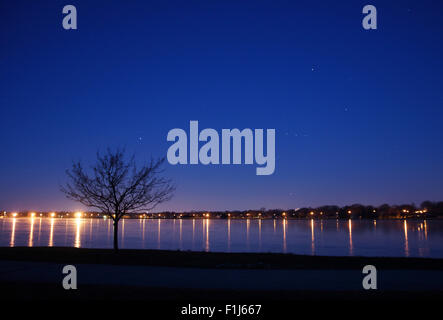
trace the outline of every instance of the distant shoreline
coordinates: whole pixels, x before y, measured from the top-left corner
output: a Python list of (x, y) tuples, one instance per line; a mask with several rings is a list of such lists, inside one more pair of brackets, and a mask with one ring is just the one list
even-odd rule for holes
[[(212, 210), (171, 211), (148, 212), (148, 211), (121, 213), (123, 218), (142, 219), (156, 219), (160, 218), (165, 219), (211, 219), (215, 218), (220, 219), (347, 219), (369, 219), (373, 220), (380, 219), (429, 219), (434, 218), (443, 219), (443, 201), (438, 202), (424, 201), (418, 207), (414, 204), (391, 205), (385, 204), (378, 206), (355, 204), (345, 206), (327, 205), (314, 208), (310, 207), (287, 209), (266, 209), (266, 208), (242, 210)], [(26, 210), (16, 211), (10, 211), (0, 210), (0, 217), (23, 217), (80, 218), (102, 218), (106, 217), (111, 218), (111, 212), (96, 212), (92, 211), (86, 212), (76, 211), (30, 211)]]
[[(264, 220), (268, 221), (271, 220), (280, 220), (278, 221), (287, 220), (338, 220), (343, 221), (354, 220), (371, 221), (378, 220), (382, 220), (399, 221), (406, 220), (411, 221), (418, 220), (442, 220), (443, 222), (443, 217), (377, 217), (371, 218), (357, 217), (353, 218), (349, 217), (344, 218), (338, 217), (288, 217), (284, 218), (280, 217), (273, 218), (269, 217), (264, 217), (260, 218), (254, 217), (232, 217), (228, 218), (220, 217), (148, 217), (144, 218), (136, 217), (124, 217), (121, 219), (130, 220), (193, 220), (191, 219), (200, 220)], [(63, 217), (38, 216), (32, 217), (26, 216), (6, 217), (0, 216), (0, 219), (11, 219), (15, 218), (20, 219), (34, 218), (36, 219), (40, 218), (69, 219), (77, 219), (78, 217), (71, 216)], [(92, 216), (85, 216), (80, 219), (109, 219), (111, 218), (100, 216), (102, 217)]]

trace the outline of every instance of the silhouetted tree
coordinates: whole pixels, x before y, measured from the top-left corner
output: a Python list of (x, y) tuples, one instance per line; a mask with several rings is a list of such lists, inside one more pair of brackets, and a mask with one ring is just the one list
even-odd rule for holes
[(151, 210), (158, 204), (170, 199), (175, 189), (170, 180), (160, 177), (161, 167), (165, 159), (153, 160), (139, 168), (137, 168), (134, 158), (126, 159), (123, 150), (119, 149), (115, 151), (108, 149), (104, 155), (97, 154), (97, 160), (89, 174), (84, 170), (80, 162), (74, 162), (71, 169), (66, 171), (69, 181), (61, 190), (68, 198), (79, 202), (88, 207), (99, 209), (104, 214), (108, 216), (113, 220), (114, 234), (114, 250), (118, 252), (118, 223), (123, 216), (129, 213)]

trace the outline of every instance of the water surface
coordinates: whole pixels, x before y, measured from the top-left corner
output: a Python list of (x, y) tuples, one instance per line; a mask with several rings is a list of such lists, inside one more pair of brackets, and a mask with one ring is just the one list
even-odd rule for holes
[[(408, 221), (400, 220), (267, 220), (250, 219), (246, 220), (226, 219), (124, 219), (120, 221), (119, 242), (121, 248), (207, 251), (230, 252), (277, 252), (316, 255), (359, 256), (427, 257), (443, 258), (443, 221), (433, 220)], [(112, 248), (113, 234), (112, 222), (108, 219), (94, 219), (28, 218), (2, 218), (0, 222), (0, 246), (69, 246), (87, 248)]]

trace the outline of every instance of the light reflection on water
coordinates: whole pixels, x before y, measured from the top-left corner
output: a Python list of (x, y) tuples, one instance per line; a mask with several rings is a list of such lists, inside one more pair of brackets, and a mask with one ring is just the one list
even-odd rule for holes
[[(244, 220), (228, 219), (181, 219), (177, 220), (163, 219), (124, 219), (120, 221), (119, 236), (120, 248), (185, 250), (202, 251), (246, 252), (282, 252), (315, 255), (330, 255), (430, 257), (443, 258), (443, 221), (433, 220), (416, 220), (412, 221), (400, 220), (302, 220), (270, 220), (248, 219)], [(113, 228), (110, 220), (80, 218), (70, 219), (48, 218), (6, 218), (0, 219), (0, 246), (66, 246), (92, 248), (112, 248)]]

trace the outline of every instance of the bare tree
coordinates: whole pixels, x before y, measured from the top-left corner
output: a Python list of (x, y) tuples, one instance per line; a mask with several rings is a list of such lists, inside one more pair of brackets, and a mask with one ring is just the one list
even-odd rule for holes
[(77, 201), (88, 207), (98, 209), (113, 220), (114, 234), (114, 250), (118, 252), (118, 222), (126, 214), (150, 210), (160, 203), (170, 200), (175, 189), (170, 180), (160, 177), (161, 167), (166, 159), (152, 160), (141, 168), (137, 168), (133, 155), (130, 159), (125, 159), (124, 150), (118, 149), (114, 151), (108, 149), (104, 156), (97, 152), (97, 160), (90, 173), (86, 172), (80, 162), (74, 162), (71, 169), (66, 171), (69, 182), (60, 189), (69, 199)]

